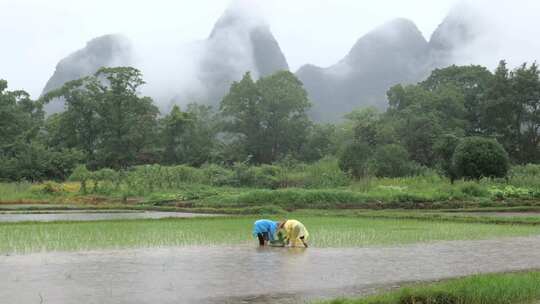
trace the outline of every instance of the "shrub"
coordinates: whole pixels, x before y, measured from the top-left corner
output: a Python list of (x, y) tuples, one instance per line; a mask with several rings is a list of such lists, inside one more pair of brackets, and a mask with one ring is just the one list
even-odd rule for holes
[(48, 181), (36, 186), (31, 186), (31, 191), (43, 194), (49, 194), (53, 195), (56, 194), (60, 194), (64, 191), (63, 190), (62, 184), (57, 183), (52, 181)]
[(325, 158), (313, 164), (306, 166), (304, 179), (305, 181), (304, 186), (310, 188), (332, 188), (349, 185), (350, 181), (348, 177), (340, 168), (336, 159), (330, 158)]
[(509, 158), (507, 153), (502, 146), (496, 140), (479, 137), (471, 137), (463, 139), (457, 147), (452, 160), (452, 164), (453, 170), (458, 178), (473, 179), (479, 179), (483, 177), (495, 178), (498, 177), (506, 177), (509, 169)]
[(378, 148), (375, 153), (374, 160), (375, 174), (380, 177), (402, 177), (412, 175), (416, 170), (420, 171), (418, 165), (409, 160), (409, 156), (407, 150), (402, 146), (394, 144), (388, 144)]
[(349, 145), (340, 153), (339, 160), (339, 166), (342, 171), (349, 173), (356, 178), (362, 177), (368, 175), (369, 167), (369, 159), (371, 158), (372, 152), (369, 146), (364, 143), (360, 143), (356, 142)]
[(279, 167), (270, 165), (265, 165), (258, 167), (249, 166), (244, 163), (235, 163), (233, 167), (234, 177), (230, 180), (228, 185), (232, 186), (241, 187), (250, 187), (272, 189), (278, 188), (279, 183), (280, 169)]
[(467, 182), (460, 186), (460, 191), (464, 194), (471, 197), (485, 197), (489, 196), (489, 191), (477, 184), (478, 183)]
[(80, 188), (82, 193), (85, 194), (87, 193), (87, 182), (90, 178), (90, 173), (86, 167), (85, 165), (80, 165), (75, 168), (73, 172), (69, 178), (70, 181), (76, 181), (81, 183), (81, 188)]
[(205, 165), (201, 168), (203, 172), (204, 180), (204, 184), (216, 186), (221, 186), (228, 185), (232, 183), (234, 178), (234, 174), (232, 171), (214, 164), (208, 164), (210, 165)]

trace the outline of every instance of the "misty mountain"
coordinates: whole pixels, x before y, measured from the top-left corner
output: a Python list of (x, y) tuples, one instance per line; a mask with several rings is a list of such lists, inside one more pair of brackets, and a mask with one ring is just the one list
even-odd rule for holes
[(386, 92), (392, 86), (399, 83), (415, 83), (424, 79), (433, 69), (461, 63), (457, 54), (466, 57), (464, 50), (480, 36), (481, 29), (479, 19), (475, 12), (459, 6), (451, 12), (438, 27), (428, 43), (413, 22), (405, 19), (396, 19), (377, 28), (358, 40), (346, 57), (336, 64), (327, 68), (323, 68), (311, 65), (302, 66), (296, 74), (302, 80), (314, 105), (311, 116), (320, 121), (337, 121), (345, 114), (358, 107), (373, 106), (382, 109), (387, 106)]
[[(304, 84), (313, 104), (312, 117), (319, 121), (336, 121), (357, 107), (374, 106), (383, 110), (386, 106), (386, 92), (392, 86), (399, 83), (414, 83), (423, 79), (435, 68), (457, 63), (455, 54), (479, 37), (478, 18), (474, 13), (462, 8), (453, 10), (437, 29), (428, 43), (413, 21), (405, 19), (393, 20), (377, 28), (360, 38), (344, 58), (330, 67), (320, 67), (308, 64), (300, 68), (296, 74)], [(229, 8), (215, 24), (208, 38), (197, 43), (196, 56), (190, 59), (195, 65), (194, 71), (172, 66), (171, 71), (181, 71), (183, 78), (192, 80), (193, 85), (186, 88), (175, 81), (170, 82), (170, 88), (164, 89), (158, 80), (146, 79), (155, 89), (150, 94), (166, 112), (172, 104), (185, 104), (193, 101), (217, 105), (228, 91), (232, 82), (239, 80), (246, 71), (250, 71), (254, 78), (289, 69), (287, 61), (268, 25), (260, 19), (245, 11)], [(68, 81), (92, 74), (102, 66), (137, 65), (132, 59), (135, 51), (126, 37), (116, 35), (108, 35), (93, 39), (82, 49), (61, 60), (42, 93), (59, 87)], [(47, 112), (61, 111), (61, 102), (47, 106)], [(157, 96), (162, 92), (170, 92), (171, 96)]]
[(433, 67), (442, 67), (457, 63), (456, 53), (458, 53), (476, 40), (481, 34), (481, 17), (472, 9), (460, 6), (453, 9), (450, 13), (437, 28), (432, 35), (429, 42), (430, 52)]
[(229, 9), (216, 23), (209, 37), (204, 43), (204, 53), (201, 62), (198, 76), (205, 89), (206, 100), (213, 105), (219, 103), (234, 81), (240, 80), (246, 71), (250, 71), (254, 78), (265, 76), (280, 70), (289, 70), (287, 61), (268, 25), (262, 21), (235, 10)]
[(301, 79), (310, 95), (313, 105), (313, 115), (316, 120), (333, 121), (340, 119), (342, 115), (360, 106), (376, 106), (382, 109), (385, 105), (385, 94), (389, 87), (398, 83), (409, 82), (415, 82), (426, 73), (426, 59), (429, 55), (429, 45), (414, 23), (405, 19), (396, 19), (375, 29), (358, 40), (347, 56), (338, 63), (328, 68), (322, 68), (311, 65), (304, 66), (297, 71), (297, 76)]
[[(132, 64), (132, 47), (130, 41), (125, 37), (121, 35), (106, 35), (90, 40), (85, 47), (71, 54), (67, 57), (61, 60), (57, 65), (54, 73), (46, 84), (42, 92), (44, 94), (60, 87), (67, 82), (76, 79), (93, 74), (101, 67), (126, 66)], [(63, 108), (63, 103), (54, 101), (46, 106), (46, 111), (49, 113), (60, 112)]]

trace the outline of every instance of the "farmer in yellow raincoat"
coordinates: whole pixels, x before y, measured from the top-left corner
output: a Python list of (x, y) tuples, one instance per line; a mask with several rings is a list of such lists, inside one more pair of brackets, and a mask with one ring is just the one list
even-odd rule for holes
[(304, 225), (300, 222), (296, 220), (286, 220), (279, 223), (279, 229), (284, 230), (285, 234), (285, 244), (294, 247), (298, 247), (302, 245), (307, 248), (308, 247), (307, 240), (309, 237), (309, 233)]

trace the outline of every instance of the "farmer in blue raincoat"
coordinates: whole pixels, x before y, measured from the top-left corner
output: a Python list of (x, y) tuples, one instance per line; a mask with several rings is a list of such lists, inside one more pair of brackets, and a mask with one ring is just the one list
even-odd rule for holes
[(264, 246), (269, 242), (274, 241), (276, 232), (277, 232), (279, 223), (271, 220), (262, 219), (258, 220), (254, 223), (253, 230), (253, 236), (258, 238), (260, 246)]

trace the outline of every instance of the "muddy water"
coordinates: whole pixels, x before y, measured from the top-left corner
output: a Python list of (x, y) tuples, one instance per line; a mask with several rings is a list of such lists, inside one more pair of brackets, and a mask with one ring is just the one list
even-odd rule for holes
[(185, 218), (205, 216), (214, 216), (216, 215), (172, 212), (156, 212), (152, 211), (146, 212), (127, 212), (99, 213), (79, 212), (44, 213), (22, 214), (0, 214), (0, 222), (14, 222), (37, 221), (43, 222), (58, 221), (87, 221), (110, 220), (142, 219), (180, 218)]
[(258, 249), (250, 247), (201, 247), (150, 249), (71, 253), (49, 253), (18, 256), (0, 256), (0, 303), (205, 303), (301, 303), (306, 300), (347, 295), (362, 295), (373, 291), (375, 287), (396, 285), (402, 282), (433, 280), (479, 273), (521, 270), (540, 267), (540, 237), (528, 237), (483, 241), (462, 241), (397, 247), (345, 249), (288, 249), (280, 248)]

